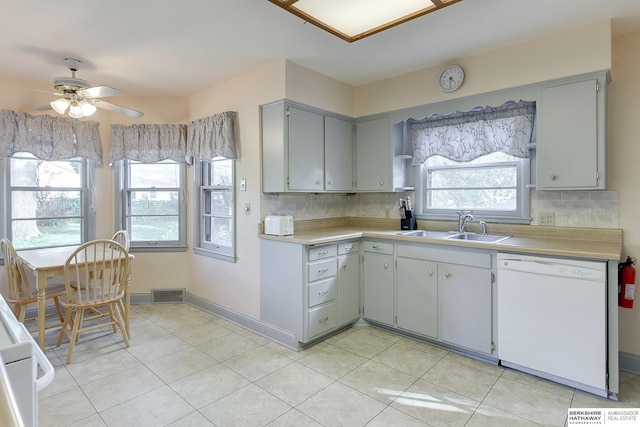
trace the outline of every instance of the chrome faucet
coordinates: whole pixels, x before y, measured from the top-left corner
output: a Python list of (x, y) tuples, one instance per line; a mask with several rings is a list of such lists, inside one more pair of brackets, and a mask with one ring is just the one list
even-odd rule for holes
[(464, 213), (464, 211), (457, 211), (457, 212), (459, 216), (459, 225), (458, 232), (461, 233), (465, 233), (465, 226), (467, 221), (472, 221), (474, 217), (470, 214)]
[(488, 234), (487, 233), (487, 223), (484, 221), (480, 221), (481, 229), (482, 231), (480, 232), (484, 235)]

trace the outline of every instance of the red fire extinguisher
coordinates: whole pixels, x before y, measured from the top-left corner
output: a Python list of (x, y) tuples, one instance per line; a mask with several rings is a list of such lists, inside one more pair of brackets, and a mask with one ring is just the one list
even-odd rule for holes
[(633, 265), (636, 261), (636, 258), (627, 257), (627, 260), (623, 263), (619, 263), (619, 306), (626, 308), (633, 308), (635, 285), (636, 271)]

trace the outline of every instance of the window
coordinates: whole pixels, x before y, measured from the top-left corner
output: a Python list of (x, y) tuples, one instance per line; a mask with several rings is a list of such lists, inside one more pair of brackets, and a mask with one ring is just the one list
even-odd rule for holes
[(81, 244), (95, 236), (95, 222), (93, 192), (89, 187), (92, 168), (87, 160), (79, 158), (69, 160), (51, 161), (40, 160), (31, 154), (22, 152), (0, 161), (0, 167), (5, 185), (2, 186), (5, 193), (0, 202), (5, 219), (2, 224), (3, 232), (18, 250)]
[(424, 218), (439, 219), (449, 219), (457, 216), (456, 210), (472, 211), (476, 219), (491, 220), (505, 222), (529, 222), (529, 202), (530, 160), (519, 158), (499, 152), (495, 152), (478, 158), (469, 162), (456, 162), (440, 156), (431, 156), (420, 168), (420, 184), (418, 194), (419, 212)]
[(118, 224), (116, 228), (126, 229), (130, 233), (132, 251), (168, 251), (186, 248), (186, 196), (185, 192), (186, 166), (171, 160), (166, 160), (148, 164), (129, 160), (118, 161), (118, 185), (120, 196), (116, 203)]
[(195, 240), (196, 253), (234, 261), (235, 257), (235, 235), (234, 182), (235, 160), (217, 157), (210, 161), (197, 161), (197, 172), (199, 179), (199, 197), (196, 211), (198, 215)]

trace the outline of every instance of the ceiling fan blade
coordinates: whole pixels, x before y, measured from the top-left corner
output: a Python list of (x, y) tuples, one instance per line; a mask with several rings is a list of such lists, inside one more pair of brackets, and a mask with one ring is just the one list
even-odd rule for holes
[(108, 86), (96, 86), (76, 91), (79, 95), (91, 98), (97, 98), (119, 96), (123, 94), (120, 91), (112, 87)]
[(33, 108), (34, 111), (42, 111), (51, 110), (52, 108), (50, 104), (47, 104), (43, 105)]
[(144, 113), (131, 109), (114, 104), (104, 101), (97, 99), (91, 101), (96, 107), (110, 111), (128, 116), (134, 118), (138, 118), (143, 117)]
[(42, 90), (38, 89), (24, 87), (11, 85), (4, 84), (0, 84), (0, 86), (11, 88), (32, 91), (37, 92), (46, 93), (58, 96), (64, 96), (64, 94), (58, 92), (46, 90)]

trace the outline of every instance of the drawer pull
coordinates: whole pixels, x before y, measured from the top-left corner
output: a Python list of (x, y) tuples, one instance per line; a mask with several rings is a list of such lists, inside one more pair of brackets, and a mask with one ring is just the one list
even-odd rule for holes
[(323, 252), (319, 252), (318, 255), (319, 256), (327, 255), (329, 252), (327, 251), (321, 251)]
[(319, 296), (327, 295), (326, 294), (330, 291), (326, 290), (325, 291), (319, 292), (318, 293)]
[(324, 269), (318, 270), (317, 274), (318, 273), (319, 274), (323, 274), (327, 272), (329, 270), (326, 268)]
[(329, 319), (328, 315), (327, 317), (324, 318), (319, 320), (318, 323), (323, 323), (328, 321)]
[(453, 275), (452, 274), (448, 272), (443, 275), (447, 278), (449, 278)]
[(384, 248), (384, 246), (374, 245), (371, 247), (376, 250), (383, 250)]

